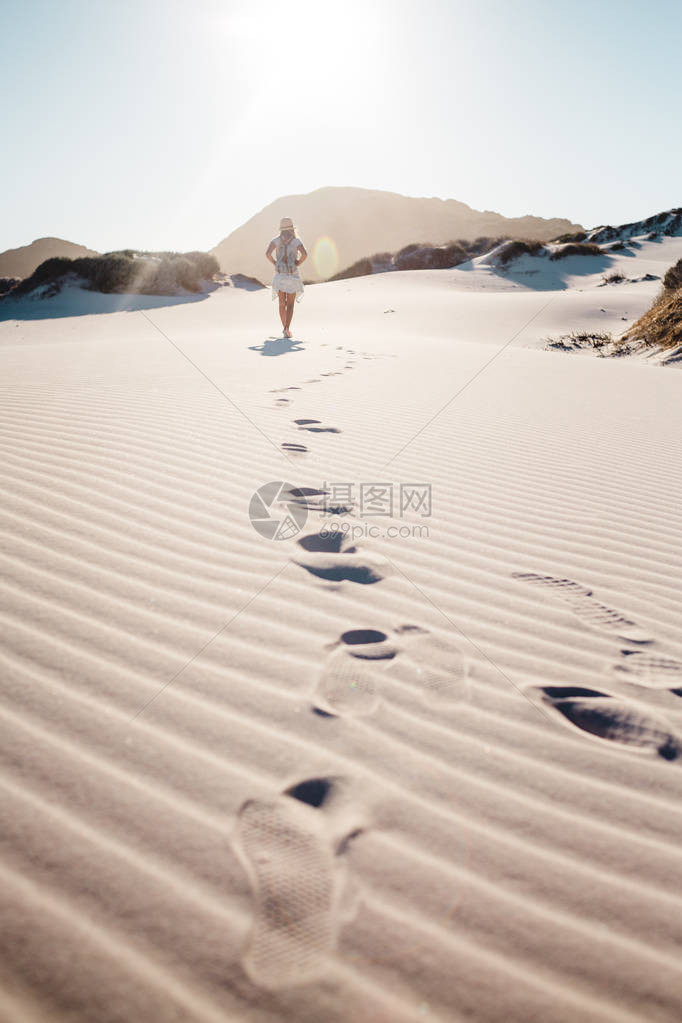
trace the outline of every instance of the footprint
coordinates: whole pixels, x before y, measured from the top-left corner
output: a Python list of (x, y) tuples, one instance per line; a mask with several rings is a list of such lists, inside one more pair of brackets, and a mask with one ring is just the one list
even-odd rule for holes
[(404, 624), (396, 627), (394, 631), (399, 634), (409, 636), (421, 634), (428, 634), (429, 630), (419, 626), (411, 624)]
[(395, 670), (397, 680), (418, 688), (425, 703), (443, 706), (470, 702), (472, 689), (470, 661), (454, 640), (431, 633), (416, 626), (400, 626), (398, 631), (406, 641)]
[(602, 604), (593, 598), (591, 589), (570, 579), (533, 573), (511, 572), (512, 577), (521, 581), (546, 588), (554, 595), (567, 602), (574, 614), (589, 626), (614, 633), (627, 641), (643, 644), (652, 642), (652, 638), (634, 622), (620, 613)]
[(298, 539), (298, 544), (306, 550), (312, 552), (339, 553), (343, 547), (345, 553), (355, 552), (356, 548), (345, 545), (346, 537), (344, 533), (338, 530), (330, 531), (323, 533), (320, 532), (307, 535)]
[(332, 779), (328, 778), (314, 778), (299, 783), (286, 790), (285, 794), (290, 796), (317, 808), (321, 806), (328, 798), (332, 790), (333, 784)]
[(669, 658), (653, 656), (639, 651), (622, 650), (625, 660), (611, 665), (614, 671), (626, 673), (635, 677), (636, 683), (651, 688), (660, 688), (664, 689), (682, 685), (682, 662)]
[(337, 434), (341, 432), (340, 429), (332, 427), (326, 427), (322, 425), (319, 420), (313, 419), (298, 419), (293, 421), (299, 426), (299, 429), (317, 433), (332, 433)]
[[(373, 584), (382, 580), (395, 571), (388, 560), (376, 555), (359, 552), (356, 546), (349, 544), (345, 532), (337, 530), (331, 530), (327, 532), (310, 534), (299, 538), (297, 543), (306, 553), (295, 554), (291, 559), (311, 574), (326, 581), (336, 583), (348, 581), (363, 585)], [(327, 513), (338, 514), (338, 511), (326, 507)]]
[(571, 602), (571, 610), (589, 626), (615, 633), (619, 637), (634, 643), (643, 644), (652, 642), (652, 638), (634, 622), (618, 612), (586, 596), (579, 601)]
[(304, 508), (310, 511), (325, 511), (326, 507), (324, 499), (328, 491), (310, 487), (288, 487), (282, 491), (283, 498), (288, 502)]
[(553, 594), (561, 598), (568, 597), (576, 597), (591, 596), (593, 591), (586, 586), (565, 578), (554, 577), (547, 575), (540, 575), (535, 573), (511, 572), (512, 577), (528, 583), (548, 588), (552, 591)]
[(388, 660), (395, 657), (398, 651), (397, 647), (389, 638), (386, 633), (379, 630), (365, 628), (348, 630), (341, 634), (338, 643), (346, 645), (349, 655), (366, 660)]
[(664, 719), (643, 709), (635, 703), (612, 695), (607, 692), (577, 687), (545, 686), (527, 686), (523, 691), (535, 701), (548, 708), (566, 726), (581, 729), (589, 738), (612, 743), (629, 751), (658, 756), (667, 760), (677, 760), (682, 754), (682, 744), (669, 728)]
[(304, 445), (290, 442), (283, 442), (281, 446), (284, 451), (290, 452), (294, 454), (303, 454), (308, 452), (308, 448)]
[(341, 920), (341, 902), (346, 880), (345, 865), (340, 859), (352, 839), (362, 832), (363, 828), (354, 827), (339, 841), (333, 839), (332, 829), (321, 810), (335, 787), (332, 779), (318, 778), (300, 782), (274, 800), (249, 799), (240, 808), (233, 846), (245, 866), (252, 887), (255, 911), (253, 925), (242, 960), (245, 971), (254, 984), (271, 991), (312, 982), (324, 974), (335, 951)]
[(275, 400), (275, 407), (285, 407), (291, 405), (291, 399), (287, 398), (279, 398)]
[(329, 656), (323, 666), (317, 682), (313, 699), (313, 709), (332, 716), (364, 716), (374, 713), (380, 701), (380, 677), (377, 669), (373, 669), (369, 663), (351, 655), (345, 647), (340, 647)]
[(370, 585), (381, 581), (394, 570), (388, 561), (376, 555), (349, 552), (336, 554), (317, 553), (312, 552), (294, 555), (291, 560), (311, 574), (328, 582), (338, 583), (348, 581), (363, 585)]

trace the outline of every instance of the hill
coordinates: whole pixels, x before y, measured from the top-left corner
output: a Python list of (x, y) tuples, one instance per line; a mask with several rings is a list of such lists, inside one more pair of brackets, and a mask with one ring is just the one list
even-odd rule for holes
[(547, 219), (533, 216), (507, 218), (492, 211), (476, 211), (466, 204), (453, 199), (411, 197), (391, 192), (351, 187), (324, 187), (306, 194), (284, 196), (275, 200), (230, 234), (211, 250), (218, 259), (222, 270), (228, 273), (239, 272), (267, 280), (272, 274), (272, 267), (264, 255), (269, 241), (277, 234), (281, 217), (290, 215), (310, 255), (301, 272), (305, 280), (318, 281), (326, 279), (373, 253), (398, 251), (406, 245), (415, 243), (439, 245), (457, 240), (472, 241), (481, 236), (497, 238), (518, 236), (544, 241), (563, 233), (581, 231), (582, 227), (562, 218)]
[(0, 278), (27, 278), (31, 276), (40, 264), (49, 259), (57, 257), (63, 257), (74, 258), (99, 255), (99, 253), (84, 246), (54, 237), (43, 237), (35, 240), (28, 245), (6, 250), (0, 254)]

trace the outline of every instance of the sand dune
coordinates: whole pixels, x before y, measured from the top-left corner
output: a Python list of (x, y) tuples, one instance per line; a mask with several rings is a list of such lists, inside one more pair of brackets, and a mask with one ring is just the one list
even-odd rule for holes
[[(293, 321), (294, 341), (281, 340), (269, 292), (222, 288), (202, 301), (116, 312), (0, 322), (3, 369), (0, 658), (2, 967), (0, 1013), (13, 1020), (460, 1021), (674, 1021), (682, 1009), (680, 854), (682, 734), (682, 592), (679, 376), (649, 360), (579, 357), (542, 350), (544, 336), (598, 320), (623, 330), (650, 304), (656, 281), (607, 287), (566, 262), (561, 287), (534, 288), (483, 263), (462, 270), (397, 273), (309, 287)], [(361, 501), (363, 485), (431, 486), (432, 507), (381, 515)], [(277, 483), (283, 539), (267, 539), (248, 518), (256, 491)], [(672, 263), (681, 240), (670, 237), (637, 255), (652, 262), (664, 243)]]

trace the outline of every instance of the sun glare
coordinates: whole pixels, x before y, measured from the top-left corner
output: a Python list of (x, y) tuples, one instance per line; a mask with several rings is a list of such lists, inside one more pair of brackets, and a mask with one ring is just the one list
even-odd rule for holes
[[(269, 100), (292, 101), (300, 100), (317, 105), (342, 95), (345, 99), (363, 94), (367, 84), (367, 74), (375, 74), (380, 61), (379, 42), (380, 14), (355, 1), (349, 0), (343, 8), (316, 0), (298, 0), (295, 9), (276, 3), (254, 3), (245, 12), (226, 14), (222, 26), (224, 37), (235, 44), (234, 55), (252, 81), (251, 89), (261, 84), (259, 92)], [(295, 118), (296, 111), (294, 106), (290, 111)]]
[(379, 16), (365, 5), (349, 0), (342, 8), (315, 0), (298, 0), (294, 9), (278, 3), (256, 3), (251, 5), (247, 13), (227, 14), (224, 24), (225, 31), (247, 44), (256, 63), (252, 66), (263, 71), (276, 71), (277, 65), (292, 60), (296, 70), (305, 75), (312, 68), (323, 68), (340, 60), (346, 61), (348, 73), (356, 71), (358, 56), (364, 56), (368, 44), (373, 45), (377, 40)]
[(328, 278), (337, 272), (339, 264), (338, 253), (336, 245), (332, 238), (328, 236), (321, 236), (315, 242), (312, 255), (314, 265), (317, 275), (323, 278)]

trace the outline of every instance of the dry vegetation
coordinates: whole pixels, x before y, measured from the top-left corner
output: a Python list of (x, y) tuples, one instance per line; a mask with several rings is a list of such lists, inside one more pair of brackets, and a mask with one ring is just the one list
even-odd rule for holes
[(604, 252), (599, 245), (592, 243), (570, 242), (559, 249), (551, 253), (550, 260), (558, 260), (575, 255), (586, 255), (593, 256), (600, 255)]
[(460, 240), (437, 246), (430, 243), (410, 243), (396, 253), (387, 252), (377, 253), (359, 260), (347, 268), (330, 277), (330, 281), (342, 280), (374, 273), (398, 270), (443, 269), (458, 265), (495, 247), (506, 239), (481, 236), (474, 241)]
[(592, 348), (599, 351), (605, 346), (613, 343), (613, 338), (610, 332), (599, 332), (573, 331), (556, 338), (548, 337), (544, 339), (546, 343), (546, 349), (572, 351), (584, 348)]
[(616, 270), (609, 273), (610, 274), (603, 275), (602, 280), (603, 284), (607, 285), (610, 284), (616, 284), (621, 283), (627, 280), (626, 275), (620, 271)]
[[(601, 356), (622, 356), (640, 350), (643, 346), (665, 350), (672, 350), (682, 346), (682, 258), (666, 272), (662, 288), (651, 307), (637, 322), (618, 338), (614, 338), (610, 333), (577, 331), (562, 335), (558, 338), (545, 337), (546, 349), (569, 351), (587, 348), (593, 349)], [(622, 275), (615, 273), (603, 280), (616, 282)]]
[(641, 341), (647, 345), (669, 349), (682, 345), (682, 259), (668, 270), (664, 278), (663, 287), (651, 307), (623, 336), (623, 341)]
[(501, 249), (497, 258), (500, 265), (505, 266), (510, 262), (525, 254), (532, 255), (539, 255), (544, 249), (543, 243), (535, 240), (517, 239), (511, 241)]
[(587, 238), (587, 234), (584, 230), (580, 232), (563, 234), (552, 240), (556, 244), (562, 244), (570, 242), (582, 242)]
[(16, 298), (42, 287), (45, 298), (57, 294), (67, 280), (78, 280), (88, 290), (106, 293), (135, 293), (165, 295), (177, 294), (181, 289), (190, 292), (199, 292), (203, 281), (210, 279), (220, 268), (214, 255), (198, 251), (185, 253), (166, 252), (150, 253), (128, 249), (93, 257), (55, 257), (42, 262), (30, 277), (18, 282), (1, 297)]
[(20, 283), (20, 278), (0, 277), (0, 296), (1, 296), (7, 293), (18, 284)]

